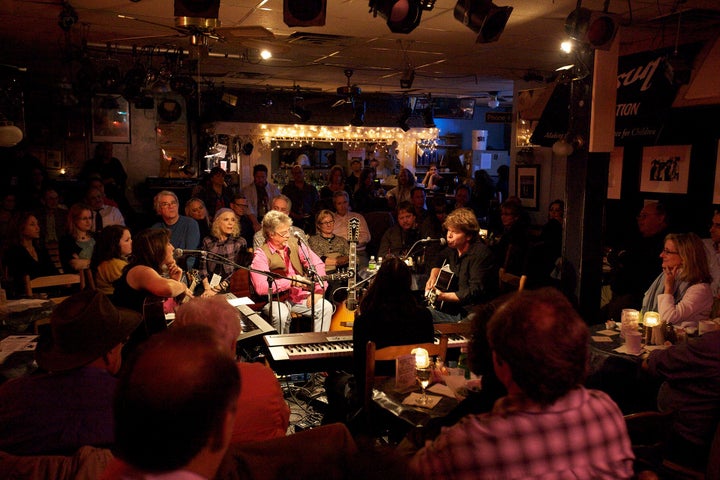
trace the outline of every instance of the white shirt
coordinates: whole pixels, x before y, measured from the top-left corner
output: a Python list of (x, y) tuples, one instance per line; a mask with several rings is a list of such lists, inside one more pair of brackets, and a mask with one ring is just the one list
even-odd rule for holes
[[(125, 226), (124, 218), (122, 214), (118, 208), (113, 206), (107, 205), (103, 205), (99, 212), (102, 218), (102, 222), (103, 228), (112, 225), (120, 225)], [(96, 219), (96, 211), (92, 209), (92, 231), (97, 231), (95, 227)]]
[(713, 280), (711, 284), (712, 294), (716, 297), (720, 295), (720, 252), (716, 249), (712, 238), (703, 239), (703, 244), (705, 248), (706, 252), (709, 269)]

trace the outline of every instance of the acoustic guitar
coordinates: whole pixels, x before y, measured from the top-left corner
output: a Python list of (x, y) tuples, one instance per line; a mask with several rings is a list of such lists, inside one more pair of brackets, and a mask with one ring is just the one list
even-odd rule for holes
[(360, 223), (358, 218), (350, 218), (348, 225), (349, 257), (349, 261), (348, 272), (352, 274), (348, 276), (348, 294), (346, 300), (339, 304), (331, 320), (330, 331), (348, 330), (352, 330), (357, 308), (356, 291), (355, 285), (356, 281), (357, 258), (356, 249), (359, 237), (359, 233)]
[(438, 276), (432, 289), (426, 292), (425, 298), (428, 306), (437, 310), (441, 310), (445, 301), (437, 301), (438, 292), (445, 292), (449, 290), (452, 281), (454, 277), (454, 273), (450, 269), (448, 264), (444, 263), (441, 268)]

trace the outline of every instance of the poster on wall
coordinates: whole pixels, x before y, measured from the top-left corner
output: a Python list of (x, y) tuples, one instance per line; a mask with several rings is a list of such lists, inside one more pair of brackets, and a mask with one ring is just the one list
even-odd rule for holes
[(130, 110), (128, 101), (119, 95), (107, 94), (97, 94), (92, 99), (92, 142), (130, 143), (131, 128), (130, 127)]
[(641, 180), (640, 191), (644, 192), (682, 194), (687, 194), (691, 145), (676, 145), (674, 146), (652, 146), (643, 148)]
[(713, 204), (720, 204), (720, 139), (718, 142), (718, 147), (716, 155), (716, 165), (714, 186), (713, 199)]
[(527, 209), (534, 210), (538, 210), (539, 204), (539, 177), (540, 165), (533, 165), (531, 166), (516, 166), (516, 195), (520, 198), (522, 206)]
[(615, 147), (610, 154), (610, 159), (608, 175), (608, 182), (607, 199), (621, 199), (622, 170), (624, 150), (624, 147)]

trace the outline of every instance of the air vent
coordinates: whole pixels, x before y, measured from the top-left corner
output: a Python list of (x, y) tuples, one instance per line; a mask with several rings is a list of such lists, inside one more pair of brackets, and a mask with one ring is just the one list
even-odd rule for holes
[(349, 46), (353, 39), (352, 37), (337, 35), (302, 32), (295, 32), (288, 37), (288, 43), (295, 45), (320, 46)]

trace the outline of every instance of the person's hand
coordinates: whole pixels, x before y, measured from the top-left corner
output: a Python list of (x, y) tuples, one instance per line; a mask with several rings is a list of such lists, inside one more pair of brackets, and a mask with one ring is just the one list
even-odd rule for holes
[(74, 255), (75, 258), (71, 259), (69, 263), (73, 269), (77, 271), (89, 268), (90, 264), (90, 260), (83, 259), (77, 258), (77, 255)]
[(216, 291), (211, 288), (203, 291), (203, 292), (201, 295), (202, 298), (208, 298), (216, 295), (217, 293)]
[(179, 281), (181, 280), (183, 274), (183, 270), (174, 262), (170, 264), (168, 264), (168, 276), (172, 279)]
[(664, 285), (665, 289), (665, 293), (673, 293), (675, 284), (675, 280), (677, 275), (680, 270), (680, 266), (676, 266), (674, 267), (664, 267), (663, 271), (665, 275)]

